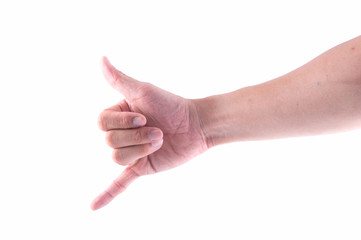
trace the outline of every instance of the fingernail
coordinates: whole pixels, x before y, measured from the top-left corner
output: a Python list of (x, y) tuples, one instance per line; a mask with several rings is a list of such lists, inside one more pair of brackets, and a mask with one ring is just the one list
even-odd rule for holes
[(161, 131), (156, 129), (157, 130), (151, 130), (149, 133), (149, 139), (152, 141), (156, 141), (162, 139), (163, 135)]
[(152, 142), (152, 146), (153, 148), (157, 148), (162, 145), (163, 141), (164, 140), (159, 140), (161, 141)]
[(145, 122), (144, 118), (140, 117), (135, 117), (133, 120), (133, 124), (136, 126), (142, 126), (146, 123)]

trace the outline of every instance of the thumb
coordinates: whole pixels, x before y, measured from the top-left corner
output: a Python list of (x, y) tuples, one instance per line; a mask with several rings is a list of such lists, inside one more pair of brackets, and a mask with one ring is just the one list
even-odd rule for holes
[(136, 89), (139, 88), (140, 82), (126, 75), (120, 71), (115, 68), (109, 61), (107, 57), (103, 57), (102, 62), (102, 67), (103, 73), (106, 79), (111, 86), (122, 94), (127, 98), (129, 99), (129, 98), (136, 93)]

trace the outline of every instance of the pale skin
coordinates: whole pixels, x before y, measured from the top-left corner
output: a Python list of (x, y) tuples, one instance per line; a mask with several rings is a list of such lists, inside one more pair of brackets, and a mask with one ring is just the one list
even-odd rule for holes
[(238, 141), (248, 141), (303, 136), (307, 136), (351, 130), (361, 127), (361, 36), (333, 48), (292, 72), (270, 81), (257, 85), (239, 89), (233, 92), (201, 99), (186, 99), (163, 90), (148, 83), (138, 81), (122, 73), (109, 63), (108, 58), (103, 58), (103, 72), (108, 82), (126, 98), (119, 103), (103, 111), (99, 118), (99, 126), (106, 134), (106, 143), (114, 149), (113, 160), (117, 163), (126, 167), (119, 177), (102, 193), (93, 202), (91, 207), (94, 211), (106, 205), (122, 192), (136, 179), (141, 176), (167, 170), (179, 166), (210, 148), (222, 144)]

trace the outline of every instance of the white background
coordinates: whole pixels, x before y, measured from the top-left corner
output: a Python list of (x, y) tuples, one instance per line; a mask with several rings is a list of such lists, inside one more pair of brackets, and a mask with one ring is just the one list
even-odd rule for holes
[(90, 210), (90, 203), (123, 169), (111, 161), (111, 149), (106, 146), (103, 133), (97, 128), (97, 115), (105, 108), (119, 101), (122, 97), (108, 86), (101, 73), (100, 60), (104, 54), (121, 70), (134, 78), (148, 82), (187, 98), (198, 98), (230, 91), (246, 86), (266, 81), (284, 74), (305, 63), (333, 46), (360, 35), (361, 17), (358, 1), (101, 1), (0, 1), (0, 11), (0, 239), (279, 239), (361, 239), (361, 193), (360, 131), (334, 135), (259, 142), (236, 143), (215, 148), (179, 168), (139, 179), (107, 207), (95, 212)]

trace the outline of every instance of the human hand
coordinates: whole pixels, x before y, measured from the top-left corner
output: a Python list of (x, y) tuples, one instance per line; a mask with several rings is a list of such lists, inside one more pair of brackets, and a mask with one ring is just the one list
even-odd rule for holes
[(120, 165), (127, 166), (120, 176), (101, 194), (92, 202), (91, 209), (96, 210), (108, 204), (116, 196), (127, 188), (129, 184), (140, 176), (151, 174), (170, 169), (178, 166), (186, 162), (192, 158), (207, 150), (207, 144), (200, 123), (194, 102), (183, 98), (158, 88), (148, 83), (138, 81), (122, 73), (109, 63), (108, 59), (103, 57), (103, 70), (105, 77), (112, 87), (124, 95), (125, 99), (118, 104), (102, 112), (99, 118), (99, 125), (102, 130), (106, 132), (106, 138), (108, 145), (114, 148), (113, 157), (114, 161)]

